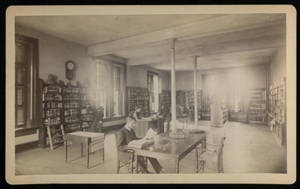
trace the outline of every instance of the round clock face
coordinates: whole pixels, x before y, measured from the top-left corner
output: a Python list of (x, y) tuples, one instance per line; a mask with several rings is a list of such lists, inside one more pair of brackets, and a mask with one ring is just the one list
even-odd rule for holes
[(68, 62), (66, 66), (69, 70), (73, 70), (75, 67), (74, 63), (70, 62)]

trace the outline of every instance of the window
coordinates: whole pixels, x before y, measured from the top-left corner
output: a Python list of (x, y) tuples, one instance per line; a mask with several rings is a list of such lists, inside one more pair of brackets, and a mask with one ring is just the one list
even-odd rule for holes
[(113, 75), (114, 79), (113, 81), (114, 91), (113, 89), (114, 95), (113, 94), (114, 98), (114, 116), (120, 116), (124, 115), (123, 103), (124, 95), (123, 87), (121, 84), (121, 75), (124, 75), (120, 73), (123, 71), (123, 67), (118, 65), (114, 65), (113, 68)]
[(158, 74), (152, 72), (148, 72), (148, 84), (149, 94), (150, 100), (149, 98), (150, 103), (149, 104), (150, 112), (153, 113), (158, 111), (159, 107), (159, 99), (158, 95), (159, 91), (159, 79)]
[(101, 103), (101, 105), (104, 109), (104, 117), (106, 117), (106, 110), (105, 112), (106, 106), (106, 93), (104, 92), (103, 79), (103, 65), (102, 63), (98, 63), (97, 66), (97, 90), (96, 101)]
[(37, 121), (38, 120), (36, 103), (37, 91), (38, 65), (38, 40), (32, 38), (19, 35), (16, 34), (15, 43), (15, 128), (30, 128), (38, 126)]

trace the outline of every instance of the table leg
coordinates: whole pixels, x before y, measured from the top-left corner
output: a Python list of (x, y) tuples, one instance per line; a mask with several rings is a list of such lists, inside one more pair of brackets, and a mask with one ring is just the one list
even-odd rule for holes
[(195, 152), (196, 166), (196, 171), (198, 174), (198, 168), (199, 170), (198, 163), (198, 150), (196, 148)]
[(65, 146), (65, 163), (67, 163), (67, 148), (68, 144), (66, 139), (65, 141), (66, 145)]
[(177, 157), (175, 160), (175, 172), (178, 173), (179, 173), (179, 159)]
[(81, 143), (81, 157), (83, 157), (83, 143)]
[(87, 141), (86, 145), (86, 149), (87, 163), (87, 167), (89, 170), (89, 144)]
[(134, 151), (134, 161), (135, 159), (134, 164), (134, 174), (137, 174), (138, 170), (137, 171), (138, 167), (138, 161), (137, 157), (138, 159), (136, 151)]
[(105, 158), (104, 148), (102, 149), (103, 153), (103, 163)]

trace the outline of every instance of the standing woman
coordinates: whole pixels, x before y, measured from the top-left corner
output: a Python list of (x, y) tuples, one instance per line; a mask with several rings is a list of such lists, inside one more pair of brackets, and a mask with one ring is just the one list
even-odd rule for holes
[(140, 115), (141, 110), (141, 106), (138, 105), (136, 108), (136, 109), (133, 115), (133, 118), (136, 120), (142, 119)]
[(164, 125), (164, 132), (169, 131), (170, 127), (171, 116), (170, 109), (168, 106), (169, 105), (164, 105), (163, 103), (162, 108), (162, 114)]

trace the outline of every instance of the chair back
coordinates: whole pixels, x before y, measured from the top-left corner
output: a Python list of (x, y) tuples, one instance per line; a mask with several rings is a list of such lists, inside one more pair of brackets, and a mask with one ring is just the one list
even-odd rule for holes
[(223, 150), (226, 137), (226, 133), (225, 133), (222, 138), (220, 143), (218, 152), (217, 163), (218, 173), (224, 173), (223, 162)]

